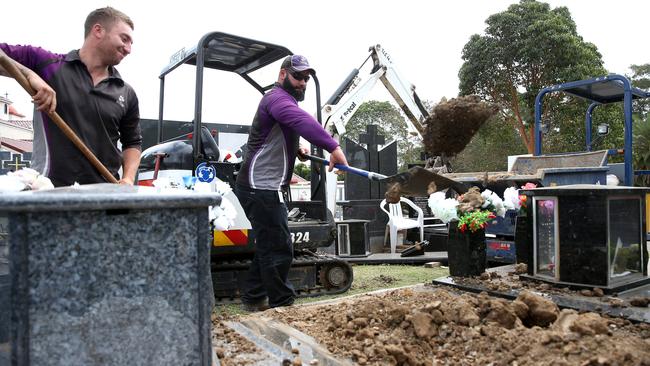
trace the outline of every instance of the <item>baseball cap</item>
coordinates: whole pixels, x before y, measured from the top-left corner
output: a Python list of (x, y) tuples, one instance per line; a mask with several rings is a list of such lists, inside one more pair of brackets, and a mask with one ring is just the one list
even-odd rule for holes
[(282, 63), (281, 68), (285, 69), (289, 69), (295, 72), (302, 72), (308, 70), (311, 74), (315, 74), (315, 69), (311, 68), (308, 62), (307, 58), (301, 55), (291, 55), (286, 57)]

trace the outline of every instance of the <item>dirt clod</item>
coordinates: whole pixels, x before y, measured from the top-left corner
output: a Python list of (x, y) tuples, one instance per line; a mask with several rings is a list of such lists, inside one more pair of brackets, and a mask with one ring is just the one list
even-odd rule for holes
[(225, 356), (225, 352), (223, 348), (219, 347), (215, 347), (215, 352), (218, 358), (222, 359)]
[(510, 303), (503, 299), (491, 299), (481, 303), (481, 313), (485, 322), (494, 322), (507, 329), (512, 329), (516, 326), (522, 324), (514, 308)]
[(485, 200), (482, 196), (479, 187), (471, 187), (467, 193), (463, 194), (462, 198), (460, 198), (459, 203), (458, 210), (461, 212), (469, 212), (479, 210), (485, 202)]
[(594, 313), (586, 313), (578, 316), (574, 323), (569, 327), (570, 330), (583, 335), (607, 334), (609, 329), (607, 320), (603, 318), (598, 314)]
[(413, 326), (415, 332), (418, 337), (428, 339), (437, 334), (437, 328), (431, 315), (425, 312), (415, 311), (413, 315), (409, 319)]
[(559, 313), (559, 310), (557, 306), (553, 301), (544, 298), (529, 291), (525, 290), (520, 293), (516, 300), (520, 301), (527, 305), (528, 311), (525, 318), (521, 320), (525, 323), (524, 324), (530, 327), (535, 326), (546, 327), (556, 320)]
[(527, 273), (527, 264), (525, 263), (517, 263), (514, 270), (515, 274), (523, 274)]
[(630, 300), (630, 305), (637, 307), (648, 307), (648, 306), (650, 303), (650, 297), (635, 297), (631, 299)]
[(593, 288), (592, 292), (594, 297), (603, 297), (604, 295), (604, 291), (600, 288), (596, 288), (598, 287), (594, 288)]
[(386, 201), (389, 203), (396, 203), (400, 202), (401, 194), (401, 184), (399, 183), (388, 184), (387, 190), (385, 194)]

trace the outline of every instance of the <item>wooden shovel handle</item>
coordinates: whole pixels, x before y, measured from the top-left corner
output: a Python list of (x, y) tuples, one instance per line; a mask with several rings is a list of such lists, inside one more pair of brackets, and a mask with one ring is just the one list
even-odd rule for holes
[[(98, 159), (76, 134), (58, 114), (56, 111), (46, 113), (50, 118), (62, 131), (66, 136), (82, 153), (87, 159), (109, 183), (118, 183), (118, 181)], [(28, 80), (9, 57), (0, 49), (0, 64), (32, 97), (37, 93), (31, 86)]]

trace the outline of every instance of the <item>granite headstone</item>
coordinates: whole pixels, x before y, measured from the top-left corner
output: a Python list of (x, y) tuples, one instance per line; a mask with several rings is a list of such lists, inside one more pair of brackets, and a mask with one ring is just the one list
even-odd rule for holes
[(208, 206), (220, 203), (220, 197), (216, 194), (176, 190), (160, 191), (155, 188), (100, 184), (41, 191), (0, 195), (0, 222), (9, 234), (0, 238), (0, 281), (7, 271), (3, 263), (9, 262), (10, 291), (2, 291), (0, 301), (0, 326), (11, 331), (0, 335), (0, 363), (16, 365), (211, 365), (210, 317), (213, 301), (209, 262), (210, 244)]

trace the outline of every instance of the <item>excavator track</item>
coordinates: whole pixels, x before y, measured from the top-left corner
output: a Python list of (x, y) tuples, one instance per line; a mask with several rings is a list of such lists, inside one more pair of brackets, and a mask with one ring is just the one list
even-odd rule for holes
[[(294, 253), (294, 258), (289, 275), (289, 279), (293, 285), (298, 297), (308, 297), (337, 294), (346, 292), (351, 286), (353, 279), (352, 267), (346, 262), (334, 256), (328, 255), (316, 254), (308, 250), (301, 250)], [(251, 262), (250, 258), (245, 259), (236, 259), (213, 261), (211, 268), (216, 304), (240, 303), (240, 290)]]

